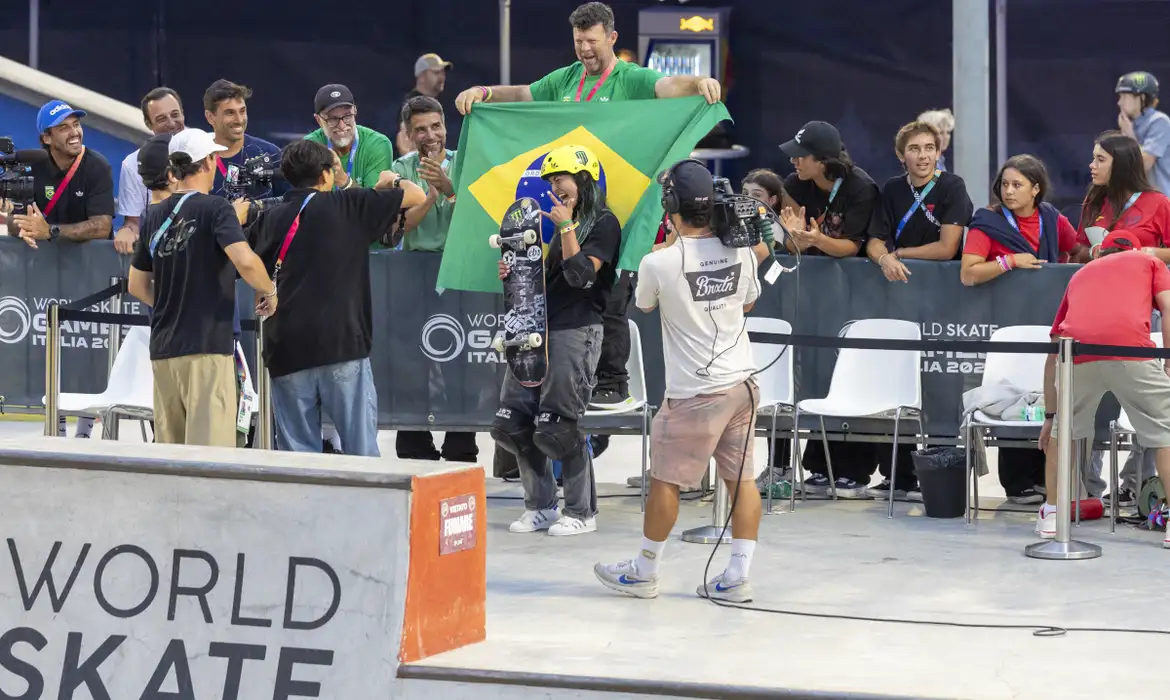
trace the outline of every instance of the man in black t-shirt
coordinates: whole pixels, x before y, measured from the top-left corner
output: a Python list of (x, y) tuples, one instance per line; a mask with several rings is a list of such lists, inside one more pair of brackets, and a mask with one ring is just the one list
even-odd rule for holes
[[(510, 527), (510, 531), (521, 533), (545, 530), (557, 537), (596, 531), (596, 483), (586, 442), (577, 425), (590, 400), (602, 343), (602, 318), (614, 281), (621, 238), (620, 225), (616, 216), (605, 206), (605, 196), (599, 186), (600, 163), (589, 149), (579, 146), (563, 146), (546, 155), (540, 175), (551, 182), (553, 206), (548, 216), (558, 228), (545, 260), (548, 337), (548, 371), (539, 388), (523, 387), (508, 371), (505, 375), (498, 412), (490, 434), (501, 448), (516, 455), (524, 490), (525, 512)], [(561, 513), (550, 460), (561, 460), (566, 507)], [(501, 280), (509, 275), (508, 265), (501, 260), (498, 268)]]
[(189, 128), (173, 136), (168, 145), (169, 160), (178, 182), (170, 198), (146, 209), (132, 261), (128, 286), (130, 293), (152, 308), (150, 350), (154, 380), (154, 414), (157, 443), (236, 447), (237, 426), (246, 431), (252, 409), (237, 401), (232, 320), (235, 307), (235, 278), (237, 273), (257, 291), (257, 315), (267, 316), (277, 307), (276, 290), (263, 265), (245, 241), (236, 211), (226, 199), (208, 194), (214, 185), (216, 153), (224, 150), (208, 132)]
[(277, 448), (285, 451), (321, 452), (322, 410), (334, 421), (345, 454), (380, 457), (377, 441), (377, 397), (369, 358), (372, 345), (372, 310), (369, 267), (370, 245), (390, 230), (401, 207), (419, 206), (427, 197), (418, 186), (387, 169), (373, 188), (334, 189), (334, 177), (345, 172), (334, 151), (321, 144), (308, 140), (290, 143), (282, 153), (280, 169), (292, 188), (283, 203), (263, 214), (249, 229), (249, 239), (280, 287), (281, 308), (264, 326), (264, 357), (270, 376)]
[(825, 122), (816, 121), (805, 124), (793, 139), (781, 145), (781, 149), (790, 159), (796, 171), (785, 179), (782, 222), (791, 235), (786, 242), (791, 253), (820, 254), (841, 258), (857, 255), (865, 241), (867, 230), (878, 195), (877, 186), (869, 175), (853, 164), (842, 143), (838, 129)]
[[(887, 280), (909, 282), (912, 273), (902, 261), (911, 259), (942, 261), (958, 259), (964, 230), (973, 213), (973, 206), (962, 178), (952, 173), (938, 170), (938, 161), (942, 153), (942, 135), (935, 127), (925, 122), (915, 121), (901, 128), (895, 138), (896, 153), (907, 173), (889, 179), (882, 188), (881, 198), (872, 218), (866, 250), (868, 257), (880, 267)], [(898, 461), (902, 467), (896, 477), (894, 498), (920, 501), (921, 497), (916, 478), (911, 468), (914, 445), (900, 445)], [(891, 450), (883, 446), (878, 449), (875, 456), (883, 481), (877, 485), (868, 487), (868, 493), (875, 498), (884, 499), (889, 497)], [(921, 289), (920, 293), (931, 294), (935, 290)]]

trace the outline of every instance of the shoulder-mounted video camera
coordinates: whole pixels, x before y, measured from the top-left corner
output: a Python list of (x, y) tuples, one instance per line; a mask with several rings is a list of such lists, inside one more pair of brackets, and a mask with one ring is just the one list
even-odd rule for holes
[(0, 199), (8, 200), (21, 207), (35, 201), (34, 177), (29, 174), (30, 166), (37, 162), (47, 160), (48, 154), (42, 149), (16, 150), (12, 139), (8, 137), (0, 137)]
[[(272, 185), (276, 172), (280, 165), (279, 159), (271, 154), (262, 154), (245, 160), (239, 167), (236, 176), (235, 182), (225, 182), (224, 187), (229, 199), (234, 200), (242, 198), (257, 198), (271, 191)], [(260, 195), (255, 194), (259, 189)]]
[(714, 177), (714, 196), (711, 229), (726, 247), (734, 248), (753, 247), (761, 242), (763, 233), (769, 226), (779, 226), (779, 217), (768, 205), (754, 198), (734, 193), (730, 182), (727, 178)]

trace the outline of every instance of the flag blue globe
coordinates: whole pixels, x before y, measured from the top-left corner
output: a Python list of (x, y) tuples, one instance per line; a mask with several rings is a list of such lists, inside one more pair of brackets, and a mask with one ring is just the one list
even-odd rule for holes
[[(541, 166), (548, 153), (544, 153), (529, 165), (517, 186), (515, 197), (517, 199), (528, 197), (537, 201), (544, 212), (551, 212), (552, 204), (551, 198), (547, 195), (552, 191), (549, 183), (540, 177)], [(541, 234), (543, 242), (547, 246), (551, 241), (555, 232), (555, 225), (546, 217), (541, 217)], [(607, 180), (604, 166), (600, 166), (599, 186), (602, 192), (606, 193)]]

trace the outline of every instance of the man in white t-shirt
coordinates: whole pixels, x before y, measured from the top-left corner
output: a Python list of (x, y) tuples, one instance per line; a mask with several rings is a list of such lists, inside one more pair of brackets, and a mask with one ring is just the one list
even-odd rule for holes
[(760, 294), (756, 257), (750, 248), (727, 248), (711, 231), (714, 186), (711, 174), (699, 161), (686, 160), (662, 174), (663, 204), (675, 232), (641, 261), (634, 303), (645, 312), (660, 309), (666, 382), (664, 405), (655, 416), (651, 430), (651, 484), (645, 512), (643, 545), (637, 557), (614, 565), (595, 565), (595, 574), (606, 587), (638, 598), (655, 598), (658, 593), (658, 567), (666, 541), (678, 517), (679, 489), (698, 486), (713, 456), (719, 474), (733, 496), (731, 557), (727, 569), (697, 590), (701, 597), (740, 603), (752, 600), (748, 575), (761, 515), (760, 497), (753, 481), (752, 446), (759, 392), (752, 376), (756, 370), (743, 318)]
[[(114, 239), (116, 252), (127, 255), (132, 253), (138, 236), (140, 220), (151, 200), (151, 195), (139, 174), (139, 151), (135, 150), (122, 161), (116, 204), (116, 214), (123, 217), (123, 223), (116, 233)], [(156, 135), (178, 133), (185, 128), (184, 112), (178, 94), (170, 88), (160, 87), (151, 90), (143, 98), (140, 104), (145, 125)]]

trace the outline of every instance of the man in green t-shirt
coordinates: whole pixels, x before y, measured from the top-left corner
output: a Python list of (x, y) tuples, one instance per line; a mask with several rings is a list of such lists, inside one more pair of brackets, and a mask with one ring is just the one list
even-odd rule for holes
[[(578, 62), (554, 71), (529, 85), (493, 86), (475, 86), (457, 95), (455, 104), (461, 114), (467, 114), (477, 102), (571, 101), (603, 102), (702, 95), (711, 104), (721, 99), (721, 84), (714, 78), (682, 75), (666, 77), (656, 71), (619, 59), (614, 48), (618, 36), (612, 10), (602, 2), (589, 2), (576, 8), (569, 17)], [(597, 384), (591, 404), (597, 408), (619, 408), (628, 398), (628, 378), (625, 367), (630, 351), (630, 342), (627, 313), (632, 293), (631, 275), (627, 272), (620, 275), (603, 319), (604, 333), (603, 355), (598, 365)]]
[[(450, 176), (455, 164), (456, 152), (445, 148), (447, 136), (443, 108), (435, 98), (422, 95), (409, 98), (402, 109), (401, 120), (414, 150), (393, 163), (392, 170), (403, 178), (420, 186), (427, 194), (424, 204), (406, 209), (401, 248), (406, 251), (443, 252), (455, 204), (455, 191)], [(478, 450), (475, 432), (446, 432), (441, 451), (436, 448), (430, 431), (398, 431), (396, 437), (396, 452), (399, 458), (476, 462)], [(419, 387), (406, 387), (425, 393), (429, 391), (429, 376), (417, 377)]]
[(350, 186), (350, 180), (356, 187), (372, 187), (377, 183), (381, 173), (391, 168), (392, 150), (390, 138), (372, 129), (356, 124), (357, 108), (353, 95), (346, 86), (338, 84), (328, 84), (319, 89), (314, 100), (315, 118), (320, 128), (306, 136), (307, 140), (323, 144), (332, 149), (340, 159), (344, 176), (336, 181), (336, 186), (342, 188)]

